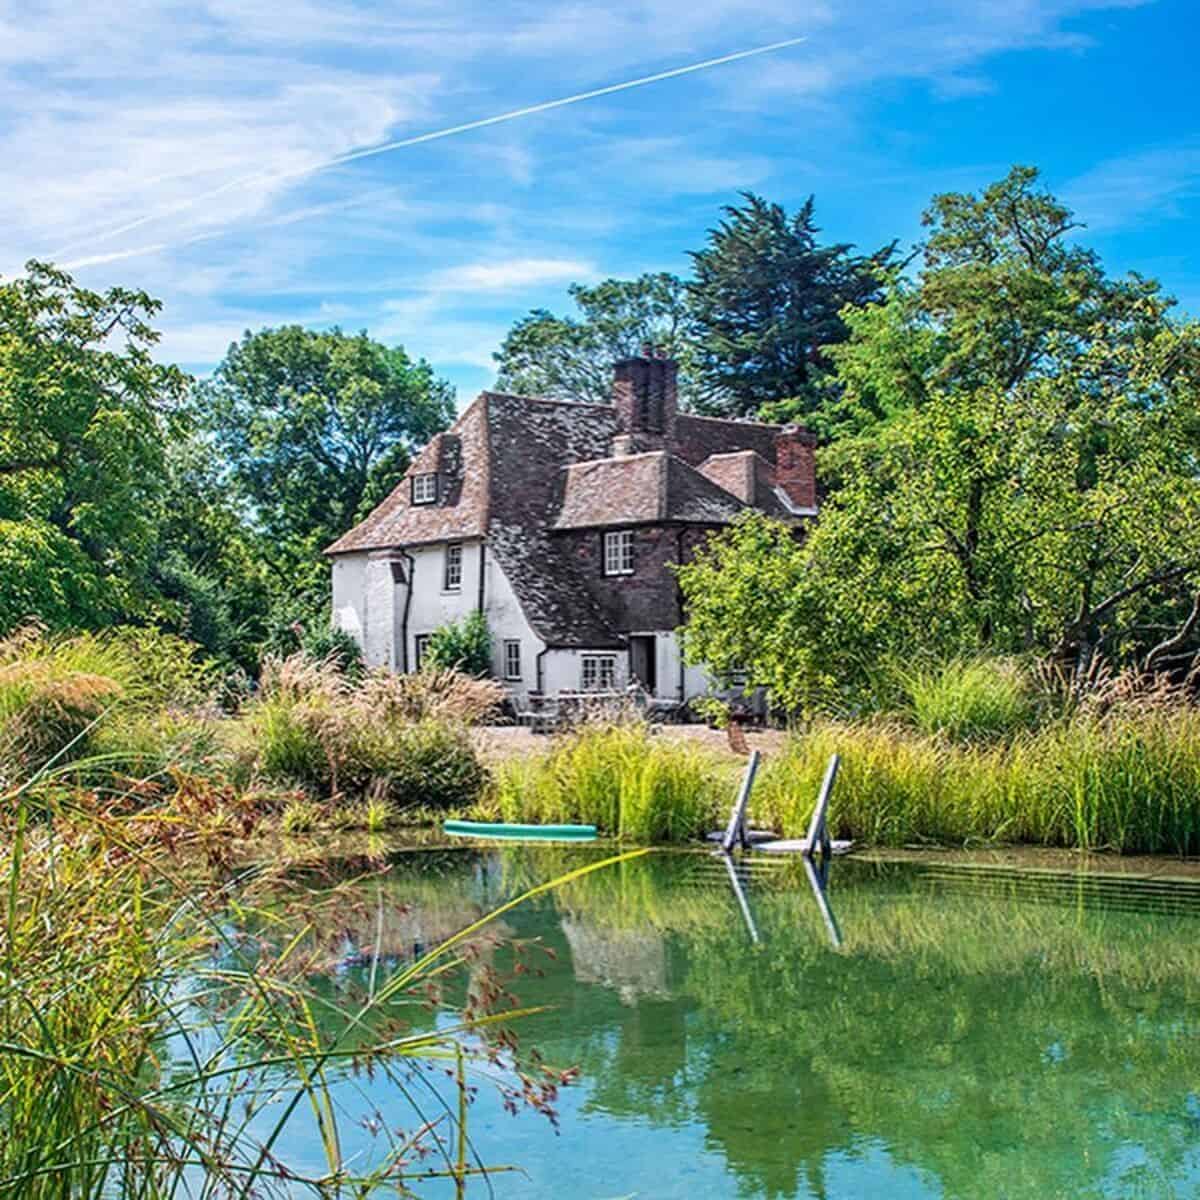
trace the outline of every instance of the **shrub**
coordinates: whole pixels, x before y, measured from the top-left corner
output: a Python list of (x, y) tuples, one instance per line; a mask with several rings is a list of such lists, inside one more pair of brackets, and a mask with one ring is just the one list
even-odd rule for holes
[(247, 726), (262, 772), (272, 779), (300, 784), (322, 795), (338, 799), (366, 794), (385, 795), (398, 804), (443, 808), (475, 802), (487, 784), (487, 775), (461, 720), (453, 720), (446, 714), (480, 706), (479, 685), (459, 688), (446, 678), (438, 700), (428, 688), (413, 690), (402, 678), (376, 672), (357, 684), (345, 677), (331, 661), (315, 662), (302, 656), (265, 661), (260, 694), (247, 708)]
[(937, 666), (900, 672), (900, 681), (916, 725), (927, 734), (940, 734), (957, 741), (1006, 736), (1030, 725), (1036, 713), (1034, 690), (1027, 671), (1018, 661), (1008, 658), (958, 658)]
[[(36, 769), (54, 757), (78, 758), (92, 751), (102, 715), (111, 724), (128, 715), (146, 715), (168, 706), (196, 706), (212, 697), (217, 680), (213, 666), (198, 656), (197, 647), (155, 629), (121, 628), (101, 634), (82, 634), (70, 637), (48, 635), (36, 628), (27, 628), (0, 641), (0, 774), (16, 775)], [(106, 749), (116, 751), (115, 735), (110, 732)]]
[(458, 622), (445, 624), (434, 631), (430, 638), (423, 665), (433, 668), (452, 669), (474, 677), (487, 677), (491, 671), (492, 638), (486, 620), (482, 613), (475, 611)]
[(729, 800), (730, 772), (716, 757), (693, 746), (658, 740), (644, 725), (628, 724), (611, 726), (584, 726), (558, 740), (546, 754), (505, 764), (498, 773), (497, 804), (504, 821), (595, 824), (602, 833), (640, 842), (678, 842), (704, 835)]

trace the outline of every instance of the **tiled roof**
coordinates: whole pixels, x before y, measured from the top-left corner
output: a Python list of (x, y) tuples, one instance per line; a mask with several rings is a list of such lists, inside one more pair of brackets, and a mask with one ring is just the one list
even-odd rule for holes
[(645, 453), (573, 464), (566, 467), (563, 499), (553, 528), (560, 530), (646, 523), (683, 522), (694, 524), (723, 524), (733, 519), (744, 506), (737, 498), (675, 456), (661, 450)]
[[(488, 431), (487, 394), (473, 402), (446, 433), (439, 434), (417, 455), (402, 481), (365, 519), (326, 549), (327, 555), (484, 536), (488, 522)], [(415, 505), (411, 502), (411, 477), (428, 473), (439, 474), (439, 499), (435, 504)]]

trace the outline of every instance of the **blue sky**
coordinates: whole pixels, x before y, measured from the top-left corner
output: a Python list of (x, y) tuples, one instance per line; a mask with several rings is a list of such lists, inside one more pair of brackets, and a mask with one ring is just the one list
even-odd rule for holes
[[(346, 0), (215, 0), (191, 4), (130, 0), (117, 10), (65, 0), (0, 0), (0, 273), (10, 277), (28, 257), (54, 257), (90, 286), (141, 286), (164, 301), (162, 355), (202, 373), (244, 329), (285, 322), (361, 329), (431, 360), (466, 400), (492, 379), (492, 355), (512, 321), (536, 305), (565, 310), (567, 283), (685, 267), (723, 205), (747, 187), (792, 207), (813, 192), (826, 236), (866, 247), (919, 236), (919, 212), (934, 191), (980, 188), (1018, 162), (1035, 164), (1090, 228), (1085, 236), (1115, 272), (1134, 269), (1159, 277), (1188, 311), (1200, 314), (1200, 132), (1196, 50), (1200, 20), (1195, 0), (878, 0), (766, 0), (751, 7), (722, 0), (649, 0), (636, 4), (351, 3)], [(790, 37), (806, 38), (796, 47), (481, 130), (306, 174), (311, 167), (363, 148)]]

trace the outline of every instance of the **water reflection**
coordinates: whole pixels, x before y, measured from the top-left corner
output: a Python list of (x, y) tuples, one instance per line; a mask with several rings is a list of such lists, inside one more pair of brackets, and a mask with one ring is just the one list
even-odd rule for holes
[[(507, 1120), (482, 1089), (471, 1131), (483, 1161), (519, 1161), (527, 1177), (492, 1181), (499, 1197), (662, 1198), (877, 1196), (995, 1198), (1186, 1196), (1200, 1188), (1200, 889), (1041, 872), (885, 866), (842, 859), (836, 864), (664, 854), (591, 875), (507, 914), (507, 938), (489, 951), (498, 969), (512, 974), (519, 944), (535, 942), (551, 955), (514, 985), (522, 1003), (549, 1006), (520, 1024), (521, 1036), (558, 1065), (581, 1065), (582, 1081), (563, 1095), (561, 1137), (533, 1116)], [(337, 977), (366, 979), (374, 956), (396, 956), (581, 861), (579, 849), (509, 849), (398, 864), (336, 905), (338, 929), (321, 935), (358, 955), (342, 959)], [(393, 1099), (381, 1088), (370, 1099), (385, 1112)]]

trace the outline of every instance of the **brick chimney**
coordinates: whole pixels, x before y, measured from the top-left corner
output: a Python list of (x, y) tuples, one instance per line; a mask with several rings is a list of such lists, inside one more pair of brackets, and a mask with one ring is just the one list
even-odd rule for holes
[(790, 426), (777, 433), (775, 440), (775, 483), (786, 495), (796, 509), (816, 511), (817, 503), (815, 472), (815, 457), (816, 435), (806, 429), (796, 426)]
[(677, 409), (677, 363), (649, 345), (643, 345), (640, 355), (618, 361), (614, 367), (613, 401), (622, 433), (629, 436), (627, 453), (661, 449), (673, 442)]

